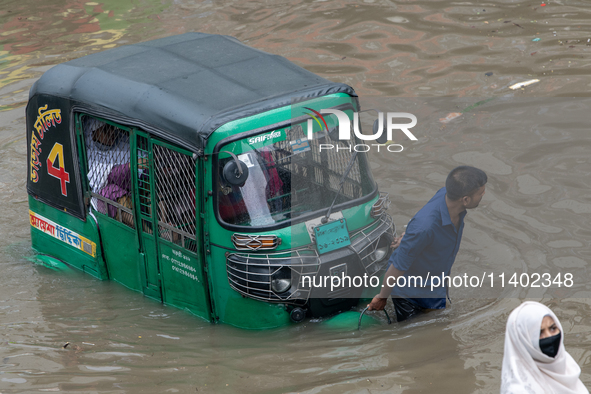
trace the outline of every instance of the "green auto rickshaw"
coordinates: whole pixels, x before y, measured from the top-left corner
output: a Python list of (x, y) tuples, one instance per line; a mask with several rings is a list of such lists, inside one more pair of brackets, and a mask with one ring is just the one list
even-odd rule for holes
[(27, 187), (33, 249), (47, 258), (57, 259), (103, 280), (110, 279), (160, 302), (182, 308), (211, 322), (222, 322), (244, 328), (270, 328), (349, 309), (368, 294), (353, 285), (316, 289), (314, 279), (345, 275), (383, 275), (395, 229), (388, 213), (389, 197), (379, 193), (365, 153), (356, 149), (357, 135), (344, 139), (339, 132), (337, 112), (353, 121), (360, 105), (352, 87), (323, 79), (282, 58), (246, 46), (228, 36), (188, 33), (93, 54), (52, 67), (32, 86), (26, 111), (28, 155)]

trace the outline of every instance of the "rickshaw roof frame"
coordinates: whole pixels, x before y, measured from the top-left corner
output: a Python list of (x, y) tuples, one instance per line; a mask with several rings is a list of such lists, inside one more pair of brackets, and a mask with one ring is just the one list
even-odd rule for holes
[(31, 88), (29, 97), (39, 94), (58, 96), (72, 101), (74, 105), (91, 109), (94, 114), (113, 118), (126, 125), (141, 127), (160, 137), (182, 145), (201, 156), (210, 134), (224, 124), (292, 104), (292, 99), (311, 99), (337, 93), (344, 93), (357, 98), (353, 88), (345, 84), (329, 81), (294, 64), (283, 57), (266, 53), (243, 44), (233, 37), (193, 32), (116, 48), (85, 56), (56, 66), (47, 71)]

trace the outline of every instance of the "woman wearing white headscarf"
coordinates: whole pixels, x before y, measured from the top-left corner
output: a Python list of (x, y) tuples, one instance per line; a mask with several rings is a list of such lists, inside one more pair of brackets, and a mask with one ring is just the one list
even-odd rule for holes
[(523, 303), (511, 313), (507, 322), (502, 373), (502, 379), (501, 394), (519, 394), (523, 393), (540, 394), (544, 393), (565, 394), (586, 394), (590, 393), (579, 378), (581, 369), (564, 347), (561, 324), (554, 313), (547, 307), (539, 303), (527, 301)]

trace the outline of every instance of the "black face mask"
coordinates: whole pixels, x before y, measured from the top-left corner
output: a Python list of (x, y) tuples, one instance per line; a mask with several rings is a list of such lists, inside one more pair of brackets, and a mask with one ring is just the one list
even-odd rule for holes
[(540, 339), (539, 342), (540, 350), (546, 355), (553, 358), (555, 357), (559, 349), (561, 338), (561, 333), (550, 337)]

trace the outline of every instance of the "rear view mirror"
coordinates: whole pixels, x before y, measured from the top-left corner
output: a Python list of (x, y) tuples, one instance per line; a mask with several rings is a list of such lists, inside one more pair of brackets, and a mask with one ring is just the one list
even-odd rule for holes
[(228, 184), (235, 186), (242, 186), (246, 181), (249, 175), (249, 171), (247, 165), (236, 157), (233, 153), (233, 160), (228, 161), (224, 166), (222, 175), (225, 182)]

